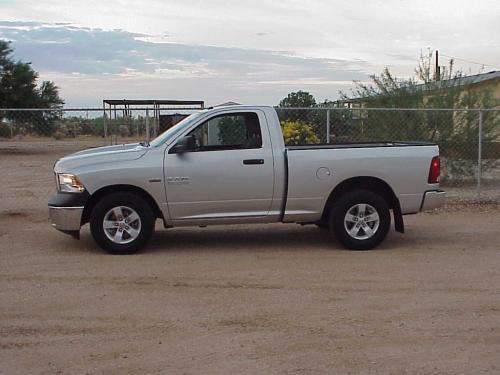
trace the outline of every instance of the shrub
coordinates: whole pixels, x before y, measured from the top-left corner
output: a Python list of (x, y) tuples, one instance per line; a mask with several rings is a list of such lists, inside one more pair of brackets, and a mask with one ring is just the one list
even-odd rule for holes
[(79, 134), (87, 135), (91, 135), (93, 134), (95, 130), (91, 123), (86, 121), (82, 121), (79, 125), (79, 131), (78, 129)]
[(65, 138), (65, 134), (62, 131), (58, 130), (53, 133), (53, 135), (52, 135), (55, 140), (60, 140), (64, 138)]
[(128, 126), (126, 125), (120, 125), (118, 129), (121, 137), (128, 137), (130, 134), (130, 130)]
[(8, 124), (1, 122), (0, 123), (0, 138), (10, 138), (12, 135), (11, 130)]
[(303, 121), (298, 120), (296, 121), (285, 121), (281, 123), (283, 134), (284, 140), (286, 145), (298, 145), (315, 144), (319, 144), (320, 140), (313, 130), (311, 126)]
[(75, 124), (72, 123), (68, 121), (57, 121), (54, 125), (54, 133), (58, 132), (63, 134), (64, 139), (65, 138), (75, 138), (76, 136), (76, 131)]

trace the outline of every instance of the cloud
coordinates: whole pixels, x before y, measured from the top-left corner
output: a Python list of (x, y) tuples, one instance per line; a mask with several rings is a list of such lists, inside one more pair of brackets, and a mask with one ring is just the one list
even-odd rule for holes
[[(16, 58), (32, 62), (35, 69), (53, 78), (66, 93), (74, 93), (76, 88), (88, 87), (89, 82), (96, 83), (95, 78), (100, 76), (100, 82), (107, 82), (111, 88), (116, 87), (116, 95), (123, 93), (125, 87), (116, 80), (128, 78), (128, 84), (145, 90), (141, 97), (151, 96), (157, 91), (156, 87), (165, 87), (165, 82), (177, 93), (181, 87), (199, 87), (198, 92), (214, 98), (213, 88), (217, 87), (222, 91), (227, 90), (228, 99), (234, 99), (234, 95), (249, 98), (259, 90), (279, 91), (282, 97), (292, 88), (301, 89), (312, 87), (314, 91), (320, 91), (325, 98), (337, 97), (337, 88), (344, 88), (346, 81), (365, 80), (367, 75), (362, 68), (364, 61), (321, 58), (306, 58), (295, 55), (291, 52), (195, 45), (158, 41), (149, 35), (121, 30), (107, 30), (86, 28), (65, 24), (48, 24), (32, 22), (0, 22), (0, 38), (12, 40)], [(263, 93), (259, 98), (268, 98), (274, 105), (280, 97)], [(141, 85), (141, 80), (151, 86), (146, 88)], [(112, 94), (107, 89), (107, 96)]]
[[(290, 89), (307, 89), (321, 98), (334, 98), (341, 83), (379, 73), (388, 65), (397, 76), (412, 77), (419, 52), (428, 48), (439, 49), (446, 65), (445, 55), (486, 63), (486, 69), (497, 69), (495, 62), (500, 60), (500, 36), (500, 2), (496, 0), (420, 0), (353, 0), (309, 1), (284, 0), (277, 2), (262, 0), (242, 0), (229, 3), (225, 0), (201, 1), (146, 0), (138, 3), (122, 0), (110, 2), (96, 0), (76, 1), (44, 0), (0, 0), (0, 13), (3, 19), (0, 37), (16, 39), (16, 55), (32, 61), (44, 76), (55, 77), (65, 93), (73, 93), (75, 72), (83, 73), (87, 79), (97, 78), (107, 90), (114, 88), (120, 95), (129, 89), (113, 79), (140, 79), (150, 86), (141, 86), (141, 94), (150, 96), (166, 86), (173, 93), (185, 92), (186, 87), (192, 87), (191, 95), (205, 95), (209, 101), (226, 93), (228, 100), (253, 102), (260, 100), (275, 102)], [(476, 73), (481, 66), (456, 59), (456, 68)], [(86, 94), (76, 87), (74, 91), (78, 97)], [(308, 86), (292, 86), (301, 83)]]

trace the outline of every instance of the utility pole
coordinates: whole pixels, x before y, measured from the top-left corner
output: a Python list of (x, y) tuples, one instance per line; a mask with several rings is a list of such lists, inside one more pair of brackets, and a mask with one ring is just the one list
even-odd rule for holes
[(439, 52), (440, 51), (436, 50), (435, 61), (435, 80), (438, 81), (440, 80), (440, 74), (439, 57)]

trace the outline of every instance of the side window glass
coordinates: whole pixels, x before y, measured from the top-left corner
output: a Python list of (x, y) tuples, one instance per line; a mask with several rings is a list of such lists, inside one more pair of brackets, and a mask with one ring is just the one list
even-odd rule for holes
[(197, 149), (201, 151), (239, 149), (259, 148), (262, 147), (262, 138), (260, 124), (256, 113), (249, 112), (247, 113), (239, 113), (216, 116), (200, 125), (191, 133), (195, 137)]

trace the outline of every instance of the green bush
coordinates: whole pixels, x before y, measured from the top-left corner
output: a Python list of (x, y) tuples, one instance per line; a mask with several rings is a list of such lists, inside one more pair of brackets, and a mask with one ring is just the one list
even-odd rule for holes
[(320, 144), (320, 140), (316, 135), (310, 125), (300, 120), (294, 121), (285, 121), (281, 123), (281, 126), (285, 143), (287, 145), (297, 145), (316, 144)]

